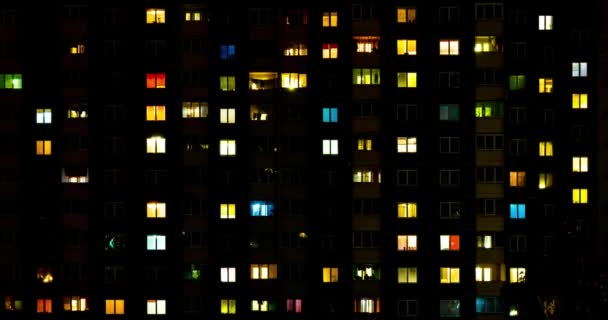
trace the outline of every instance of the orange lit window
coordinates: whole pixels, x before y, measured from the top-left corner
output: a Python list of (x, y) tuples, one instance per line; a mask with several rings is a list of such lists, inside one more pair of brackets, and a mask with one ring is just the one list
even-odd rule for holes
[(375, 52), (377, 51), (379, 47), (380, 37), (378, 36), (354, 36), (353, 39), (355, 42), (357, 47), (356, 52), (359, 53), (370, 53)]
[(52, 300), (50, 299), (37, 299), (37, 307), (36, 312), (39, 313), (52, 313)]
[(85, 45), (83, 44), (79, 44), (70, 48), (70, 53), (73, 54), (84, 54), (85, 52)]
[(165, 88), (165, 73), (148, 73), (146, 76), (146, 87), (149, 88)]

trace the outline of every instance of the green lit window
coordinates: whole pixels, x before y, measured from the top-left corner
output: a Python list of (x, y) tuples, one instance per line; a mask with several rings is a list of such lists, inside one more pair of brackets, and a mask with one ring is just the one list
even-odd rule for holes
[(0, 89), (22, 89), (22, 75), (20, 74), (0, 74)]

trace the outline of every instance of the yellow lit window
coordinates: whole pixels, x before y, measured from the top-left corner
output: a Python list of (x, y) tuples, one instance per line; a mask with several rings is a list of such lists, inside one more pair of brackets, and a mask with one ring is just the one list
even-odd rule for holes
[(587, 109), (588, 107), (588, 94), (584, 93), (573, 93), (572, 96), (572, 108), (575, 109)]
[(539, 156), (544, 157), (549, 157), (553, 156), (553, 145), (551, 141), (543, 141), (539, 142)]
[(220, 204), (220, 218), (223, 219), (234, 219), (236, 218), (235, 211), (235, 204), (233, 203), (228, 204), (226, 203), (222, 203), (224, 204)]
[(521, 171), (511, 171), (510, 174), (509, 186), (512, 187), (524, 187), (525, 185), (525, 180), (526, 176), (525, 172)]
[(579, 188), (575, 189), (572, 189), (572, 203), (575, 204), (584, 204), (588, 203), (588, 189), (584, 188)]
[(85, 52), (85, 45), (83, 44), (78, 44), (70, 48), (70, 53), (73, 54), (84, 54)]
[(54, 279), (50, 269), (41, 267), (37, 269), (36, 278), (42, 282), (43, 283), (52, 283)]
[(415, 137), (397, 137), (397, 152), (400, 153), (416, 153), (417, 151), (417, 138)]
[(417, 236), (415, 235), (398, 235), (397, 238), (397, 250), (400, 251), (416, 251), (417, 249)]
[(397, 55), (416, 55), (417, 49), (416, 44), (416, 40), (410, 39), (398, 39), (397, 42)]
[(80, 311), (80, 312), (89, 310), (88, 309), (87, 298), (83, 297), (75, 296), (66, 296), (68, 297), (64, 297), (64, 310), (67, 311)]
[(146, 120), (149, 121), (164, 121), (166, 120), (165, 115), (165, 106), (146, 106)]
[(277, 265), (275, 264), (251, 264), (250, 267), (250, 275), (251, 279), (276, 279), (277, 277)]
[(325, 267), (322, 269), (323, 283), (338, 282), (338, 268), (336, 267)]
[(298, 42), (290, 44), (288, 47), (287, 46), (284, 50), (284, 55), (287, 56), (307, 56), (307, 48), (306, 44), (302, 43), (296, 43)]
[(232, 283), (236, 282), (236, 268), (234, 267), (222, 267), (220, 270), (220, 281), (223, 283)]
[(549, 188), (552, 187), (553, 183), (553, 177), (552, 173), (539, 173), (539, 183), (538, 188), (542, 190), (543, 189)]
[(416, 88), (417, 86), (417, 73), (415, 72), (398, 72), (397, 75), (397, 87), (400, 88)]
[(52, 300), (50, 299), (37, 299), (36, 301), (37, 303), (36, 312), (39, 313), (52, 313)]
[(220, 140), (220, 156), (235, 156), (236, 154), (236, 140)]
[(149, 153), (164, 153), (167, 151), (166, 150), (165, 146), (166, 142), (165, 138), (157, 136), (155, 136), (146, 139), (146, 152)]
[(416, 9), (413, 7), (406, 7), (402, 8), (397, 8), (397, 22), (400, 23), (415, 23), (416, 21)]
[(147, 212), (146, 214), (147, 218), (166, 218), (166, 203), (162, 202), (147, 202), (146, 209), (147, 207)]
[(51, 147), (51, 140), (37, 140), (36, 143), (36, 155), (51, 155), (52, 152)]
[(509, 275), (510, 277), (509, 282), (512, 283), (522, 283), (526, 281), (526, 268), (520, 267), (514, 267), (509, 269)]
[(110, 315), (120, 315), (124, 314), (124, 300), (122, 299), (106, 299), (105, 302), (105, 314)]
[(440, 40), (439, 47), (440, 56), (441, 55), (459, 55), (459, 40)]
[(449, 267), (441, 267), (440, 270), (440, 283), (458, 283), (460, 282), (459, 273), (459, 268)]
[(184, 101), (186, 102), (182, 102), (182, 118), (206, 118), (208, 114), (208, 103), (206, 102)]
[(475, 277), (477, 282), (488, 282), (492, 281), (492, 268), (490, 267), (483, 267), (477, 266), (475, 269)]
[(220, 111), (220, 123), (225, 124), (234, 124), (235, 122), (235, 109), (233, 108), (221, 108)]
[(380, 85), (380, 69), (376, 68), (353, 68), (353, 84), (358, 85)]
[(234, 299), (221, 299), (220, 304), (221, 314), (236, 314), (236, 300)]
[(572, 160), (572, 171), (575, 172), (588, 172), (588, 157), (573, 157)]
[(551, 78), (539, 78), (539, 93), (552, 93), (553, 89), (553, 79)]
[(235, 77), (233, 76), (220, 76), (220, 90), (223, 91), (235, 91), (236, 89)]
[(165, 9), (151, 8), (146, 10), (146, 23), (149, 24), (164, 24), (165, 22)]
[(146, 314), (151, 315), (162, 315), (166, 314), (166, 300), (162, 300), (150, 299), (151, 300), (147, 300), (146, 313)]
[(267, 300), (252, 300), (251, 309), (251, 311), (260, 312), (268, 312), (269, 310), (269, 301)]
[(399, 203), (397, 204), (397, 208), (398, 218), (416, 218), (417, 216), (417, 203), (413, 202), (402, 202), (404, 203)]
[(372, 151), (372, 139), (358, 139), (357, 142), (357, 150), (360, 151)]
[(201, 21), (201, 12), (199, 11), (193, 10), (191, 11), (186, 11), (185, 14), (185, 21)]
[(371, 170), (354, 170), (353, 173), (353, 182), (358, 183), (380, 183), (381, 181), (381, 173), (379, 172), (375, 172)]
[(356, 45), (356, 52), (359, 53), (370, 53), (375, 52), (377, 51), (379, 47), (380, 37), (378, 36), (354, 36), (353, 39), (355, 41)]
[(338, 19), (338, 13), (336, 12), (323, 12), (322, 19), (322, 26), (325, 27), (337, 27)]
[(291, 89), (302, 88), (306, 88), (307, 86), (307, 76), (304, 72), (304, 74), (292, 73), (283, 73), (282, 72), (281, 77), (282, 88)]
[(417, 283), (417, 268), (415, 267), (399, 267), (398, 270), (398, 283)]
[(322, 58), (325, 59), (337, 59), (338, 57), (338, 45), (336, 44), (323, 44), (322, 47)]
[(476, 36), (475, 39), (475, 44), (474, 49), (475, 53), (477, 53), (498, 52), (499, 48), (496, 42), (496, 36)]

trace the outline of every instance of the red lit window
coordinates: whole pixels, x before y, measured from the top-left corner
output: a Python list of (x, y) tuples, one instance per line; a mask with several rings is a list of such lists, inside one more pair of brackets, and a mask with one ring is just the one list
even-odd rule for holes
[(440, 249), (444, 251), (458, 251), (460, 248), (460, 240), (459, 235), (441, 235), (440, 238)]
[(165, 73), (148, 73), (146, 76), (146, 87), (149, 88), (165, 88)]

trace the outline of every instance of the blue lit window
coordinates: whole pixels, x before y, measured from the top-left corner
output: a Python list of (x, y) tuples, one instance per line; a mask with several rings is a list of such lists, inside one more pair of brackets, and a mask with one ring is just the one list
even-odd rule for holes
[(510, 218), (513, 219), (525, 219), (526, 211), (526, 205), (524, 204), (510, 204)]
[(338, 109), (336, 108), (323, 108), (323, 115), (322, 113), (324, 123), (333, 123), (338, 122)]
[(220, 48), (220, 59), (222, 60), (226, 60), (233, 59), (235, 55), (235, 45), (221, 45)]
[(476, 313), (480, 313), (493, 314), (503, 313), (503, 305), (501, 297), (491, 296), (486, 297), (476, 297)]
[(440, 105), (439, 108), (439, 117), (441, 121), (458, 121), (459, 119), (459, 105), (455, 104), (447, 104), (445, 105)]
[(251, 202), (250, 208), (251, 216), (272, 216), (274, 213), (274, 206), (271, 202), (265, 201), (251, 201)]

